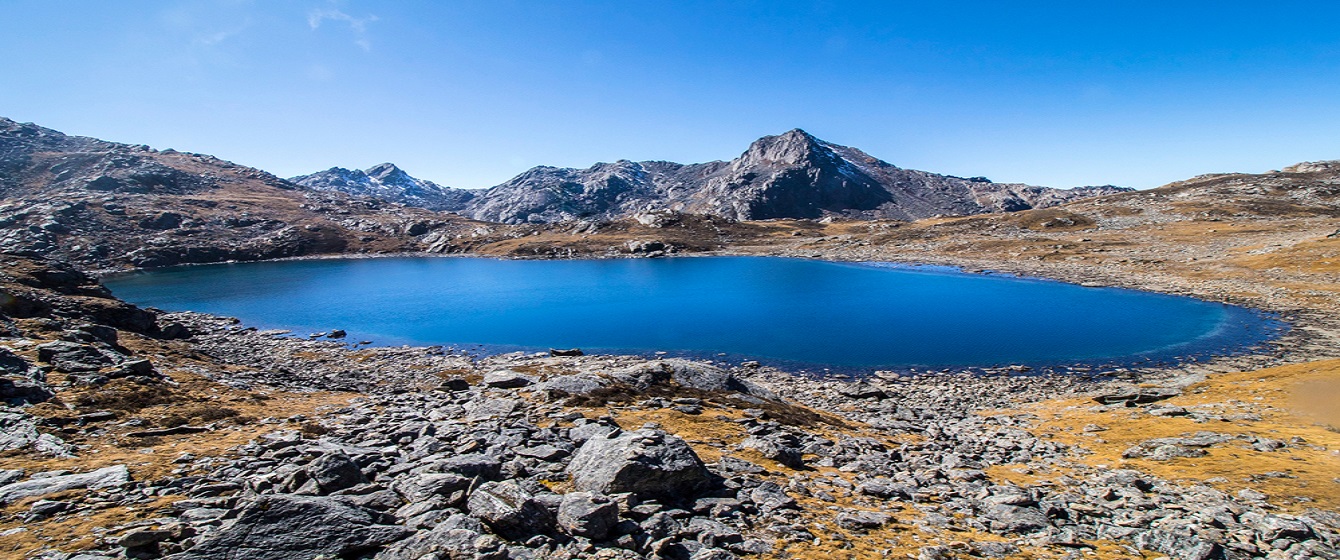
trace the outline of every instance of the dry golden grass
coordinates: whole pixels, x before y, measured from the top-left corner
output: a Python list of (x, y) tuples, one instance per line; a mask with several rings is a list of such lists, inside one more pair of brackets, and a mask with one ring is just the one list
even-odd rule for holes
[[(75, 433), (58, 434), (68, 442), (85, 446), (76, 458), (54, 458), (28, 453), (10, 453), (0, 457), (0, 469), (24, 469), (30, 472), (61, 470), (84, 472), (115, 465), (127, 465), (134, 480), (154, 480), (197, 474), (173, 461), (185, 452), (201, 457), (229, 455), (233, 449), (272, 431), (304, 428), (298, 423), (261, 424), (254, 419), (267, 417), (288, 418), (300, 415), (315, 419), (327, 411), (347, 406), (355, 394), (323, 392), (303, 393), (241, 391), (209, 381), (187, 371), (163, 369), (179, 385), (151, 393), (150, 398), (141, 398), (136, 384), (115, 381), (103, 387), (61, 393), (58, 397), (66, 402), (86, 405), (70, 411), (59, 402), (41, 404), (30, 409), (34, 415), (51, 418), (70, 418), (78, 414), (111, 407), (121, 417), (97, 426), (106, 432), (98, 435)], [(148, 506), (100, 508), (89, 515), (61, 516), (25, 524), (21, 515), (37, 498), (25, 498), (0, 510), (0, 532), (21, 528), (25, 530), (0, 538), (0, 557), (13, 552), (18, 557), (47, 546), (68, 552), (94, 547), (97, 529), (153, 518), (157, 512), (180, 497), (161, 497)], [(184, 421), (202, 425), (206, 419), (216, 428), (202, 433), (132, 438), (129, 433)], [(144, 426), (116, 426), (131, 417), (144, 420)], [(66, 497), (75, 498), (83, 492), (72, 492)], [(52, 500), (60, 495), (39, 498)], [(143, 345), (132, 340), (129, 345)]]
[[(1167, 400), (1166, 404), (1227, 414), (1259, 414), (1260, 421), (1238, 420), (1231, 422), (1197, 423), (1186, 417), (1163, 418), (1132, 411), (1092, 412), (1092, 401), (1076, 400), (1043, 403), (1029, 408), (1044, 419), (1034, 432), (1094, 452), (1082, 460), (1091, 465), (1136, 469), (1168, 480), (1208, 484), (1230, 493), (1249, 488), (1267, 494), (1274, 503), (1291, 510), (1313, 507), (1340, 509), (1340, 431), (1340, 409), (1335, 406), (1340, 393), (1340, 359), (1315, 362), (1213, 376), (1206, 382), (1190, 387), (1184, 395)], [(1125, 449), (1152, 438), (1176, 437), (1201, 431), (1261, 437), (1285, 441), (1298, 437), (1304, 441), (1273, 452), (1254, 451), (1247, 441), (1235, 440), (1213, 446), (1204, 457), (1160, 461), (1121, 458)], [(1109, 430), (1086, 435), (1081, 428), (1091, 423)], [(1284, 473), (1288, 478), (1259, 477), (1265, 473)]]
[(1236, 256), (1231, 262), (1249, 268), (1258, 270), (1281, 269), (1288, 272), (1311, 274), (1340, 274), (1340, 238), (1320, 238), (1302, 242), (1289, 247), (1284, 247), (1267, 253)]
[[(75, 515), (59, 515), (44, 521), (22, 525), (23, 531), (0, 537), (0, 556), (15, 558), (25, 557), (29, 552), (46, 548), (51, 548), (65, 552), (71, 552), (90, 549), (98, 545), (98, 539), (103, 536), (97, 530), (157, 517), (183, 497), (179, 496), (163, 496), (143, 505), (109, 507)], [(7, 518), (19, 515), (27, 509), (29, 500), (0, 509), (0, 514)], [(6, 523), (0, 526), (0, 531), (18, 527), (14, 524)], [(68, 497), (79, 492), (71, 492), (64, 495), (49, 496), (54, 499)]]

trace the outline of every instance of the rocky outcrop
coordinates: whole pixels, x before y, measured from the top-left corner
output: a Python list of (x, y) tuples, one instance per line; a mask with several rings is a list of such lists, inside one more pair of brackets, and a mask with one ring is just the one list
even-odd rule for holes
[(379, 524), (370, 512), (337, 498), (275, 494), (263, 496), (241, 508), (238, 516), (181, 555), (176, 560), (229, 560), (240, 558), (263, 560), (286, 560), (299, 557), (355, 558), (375, 553), (384, 545), (404, 538), (406, 534), (404, 527)]
[(688, 165), (659, 161), (601, 163), (585, 170), (538, 167), (476, 196), (460, 212), (477, 219), (509, 223), (540, 223), (589, 219), (604, 220), (630, 217), (647, 210), (672, 210), (744, 220), (779, 218), (820, 218), (826, 216), (912, 220), (941, 215), (966, 215), (1047, 207), (1078, 199), (1127, 191), (1116, 187), (1086, 187), (1070, 190), (997, 183), (981, 178), (968, 179), (899, 168), (852, 148), (828, 143), (798, 129), (776, 136), (767, 136), (753, 143), (741, 156), (731, 161)]
[(304, 187), (315, 190), (341, 193), (372, 198), (435, 210), (448, 211), (459, 211), (476, 195), (477, 191), (444, 187), (433, 182), (415, 178), (391, 163), (383, 163), (364, 170), (353, 170), (337, 167), (311, 174), (294, 177), (288, 180)]

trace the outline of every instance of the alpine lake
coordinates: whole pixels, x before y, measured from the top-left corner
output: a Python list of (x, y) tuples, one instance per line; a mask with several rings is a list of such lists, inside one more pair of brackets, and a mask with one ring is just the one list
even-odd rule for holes
[(1106, 367), (1169, 363), (1238, 353), (1260, 346), (1288, 327), (1281, 321), (1257, 310), (1183, 297), (1124, 289), (1087, 287), (1056, 281), (999, 274), (964, 273), (948, 268), (765, 257), (697, 257), (584, 260), (502, 260), (482, 258), (398, 257), (391, 258), (300, 260), (189, 266), (134, 272), (103, 279), (116, 297), (143, 306), (237, 317), (247, 326), (304, 333), (345, 329), (350, 344), (440, 346), (480, 354), (574, 348), (593, 353), (687, 356), (731, 362), (750, 360), (793, 370), (843, 372), (1027, 365), (1037, 367)]

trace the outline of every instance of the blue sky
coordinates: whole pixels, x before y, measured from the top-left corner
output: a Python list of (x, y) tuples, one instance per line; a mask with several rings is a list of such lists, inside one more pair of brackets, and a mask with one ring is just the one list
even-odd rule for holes
[(76, 134), (204, 153), (289, 176), (335, 166), (364, 167), (391, 160), (417, 176), (465, 189), (493, 186), (534, 165), (587, 166), (597, 161), (663, 159), (687, 163), (736, 157), (754, 138), (798, 127), (904, 167), (1060, 187), (1107, 183), (1145, 188), (1207, 172), (1260, 172), (1305, 160), (1340, 158), (1340, 9), (1340, 3), (1316, 2), (908, 2), (483, 1), (399, 2), (300, 0), (195, 2), (7, 0), (1, 4), (0, 115)]

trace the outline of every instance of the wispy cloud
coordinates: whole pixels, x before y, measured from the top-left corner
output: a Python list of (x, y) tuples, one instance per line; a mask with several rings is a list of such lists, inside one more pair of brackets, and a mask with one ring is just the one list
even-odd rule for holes
[(241, 33), (250, 23), (249, 21), (235, 29), (201, 33), (196, 35), (192, 40), (193, 44), (207, 47), (217, 45)]
[(318, 9), (310, 10), (308, 17), (308, 22), (311, 29), (315, 30), (319, 28), (324, 21), (342, 22), (348, 25), (355, 37), (354, 44), (366, 51), (371, 51), (371, 41), (367, 37), (367, 25), (378, 20), (377, 16), (370, 14), (364, 17), (354, 17), (336, 8)]

